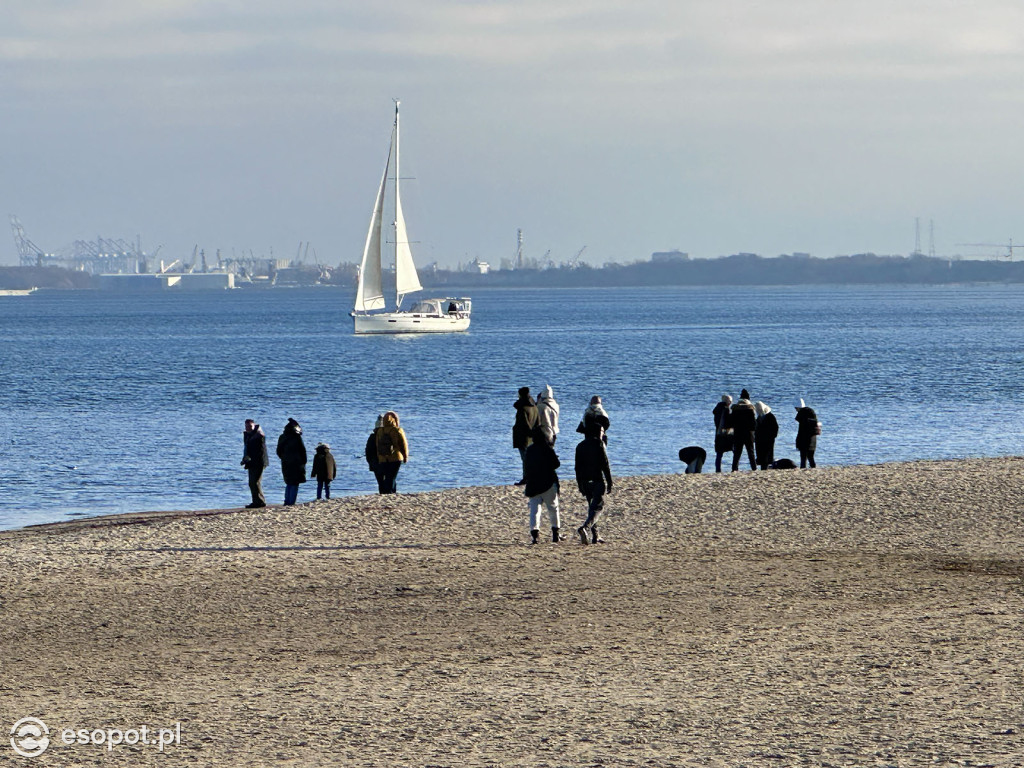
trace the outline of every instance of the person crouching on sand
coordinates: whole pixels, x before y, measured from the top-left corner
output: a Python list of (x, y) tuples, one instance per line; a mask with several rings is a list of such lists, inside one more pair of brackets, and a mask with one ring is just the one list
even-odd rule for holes
[[(604, 508), (604, 494), (611, 493), (613, 484), (608, 457), (602, 438), (603, 430), (600, 424), (592, 421), (588, 426), (585, 439), (578, 444), (575, 455), (575, 472), (577, 484), (581, 494), (588, 500), (588, 516), (582, 526), (577, 529), (577, 533), (583, 545), (603, 543), (598, 533), (597, 523)], [(587, 536), (588, 529), (591, 537), (590, 543)]]
[(301, 435), (302, 431), (300, 426), (296, 420), (289, 418), (288, 422), (278, 440), (276, 452), (281, 461), (282, 473), (285, 484), (284, 505), (292, 505), (296, 504), (299, 485), (306, 481), (306, 471), (307, 455)]
[(538, 426), (533, 431), (531, 444), (526, 450), (524, 465), (525, 484), (524, 491), (529, 500), (530, 524), (532, 544), (538, 543), (540, 510), (542, 504), (547, 508), (552, 532), (552, 543), (560, 542), (559, 483), (556, 471), (561, 464), (553, 448), (547, 440), (544, 430)]
[(406, 435), (399, 424), (399, 416), (393, 411), (388, 411), (383, 414), (381, 427), (376, 432), (376, 447), (377, 453), (380, 490), (380, 494), (393, 494), (397, 493), (396, 479), (401, 465), (407, 462), (409, 449)]
[(328, 444), (320, 442), (317, 446), (312, 465), (310, 476), (317, 479), (317, 500), (323, 498), (330, 499), (330, 483), (336, 476), (336, 463)]

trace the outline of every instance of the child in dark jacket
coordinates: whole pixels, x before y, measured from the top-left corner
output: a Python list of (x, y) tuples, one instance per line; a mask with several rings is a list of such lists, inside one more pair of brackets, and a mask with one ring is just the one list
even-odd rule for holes
[(330, 446), (325, 443), (319, 443), (316, 448), (316, 452), (312, 463), (311, 478), (317, 479), (317, 499), (325, 498), (330, 500), (330, 483), (336, 476), (336, 462), (330, 451)]

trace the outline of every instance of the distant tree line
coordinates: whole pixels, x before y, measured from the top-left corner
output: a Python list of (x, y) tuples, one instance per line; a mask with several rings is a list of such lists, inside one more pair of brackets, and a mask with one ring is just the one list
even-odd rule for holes
[[(888, 256), (861, 254), (820, 259), (801, 255), (787, 255), (769, 258), (751, 254), (740, 254), (714, 259), (675, 259), (637, 262), (629, 264), (606, 263), (602, 268), (584, 264), (496, 270), (483, 274), (466, 271), (437, 268), (421, 270), (420, 277), (425, 288), (460, 287), (592, 287), (722, 285), (889, 284), (1015, 283), (1024, 283), (1024, 262), (944, 259), (924, 256)], [(47, 267), (0, 267), (0, 289), (50, 288), (63, 289), (96, 288), (93, 278), (86, 273)], [(342, 265), (329, 276), (321, 276), (320, 282), (343, 288), (355, 287), (356, 271)]]
[(751, 254), (741, 254), (713, 259), (683, 259), (637, 262), (630, 264), (607, 263), (599, 269), (582, 263), (574, 267), (559, 266), (546, 269), (497, 270), (484, 274), (439, 270), (422, 276), (423, 285), (558, 287), (617, 287), (621, 286), (872, 284), (1024, 283), (1024, 262), (943, 259), (923, 256), (881, 256), (873, 254), (861, 254), (823, 259), (788, 255), (770, 258)]

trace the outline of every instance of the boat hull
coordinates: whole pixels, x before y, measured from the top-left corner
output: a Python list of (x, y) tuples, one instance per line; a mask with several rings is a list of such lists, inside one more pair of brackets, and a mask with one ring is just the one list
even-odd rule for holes
[(454, 333), (468, 330), (471, 318), (467, 316), (449, 315), (437, 316), (406, 312), (394, 312), (392, 313), (364, 314), (353, 314), (355, 334), (362, 334)]

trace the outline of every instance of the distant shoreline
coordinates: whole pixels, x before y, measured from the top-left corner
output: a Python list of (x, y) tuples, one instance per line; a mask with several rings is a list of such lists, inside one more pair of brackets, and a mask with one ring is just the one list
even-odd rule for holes
[[(796, 255), (765, 257), (754, 254), (740, 254), (710, 259), (691, 259), (682, 254), (677, 258), (616, 263), (595, 267), (586, 264), (537, 266), (491, 270), (485, 273), (444, 268), (419, 270), (425, 291), (512, 287), (594, 288), (599, 287), (700, 286), (762, 285), (766, 286), (1019, 284), (1024, 283), (1024, 262), (930, 257), (921, 255), (901, 256), (882, 256), (871, 253), (824, 258)], [(21, 289), (100, 290), (99, 280), (85, 273), (56, 267), (0, 267), (0, 289)], [(322, 285), (347, 290), (355, 289), (355, 265), (342, 264), (327, 282), (320, 283), (321, 272), (294, 267), (298, 282), (248, 287), (236, 280), (236, 289), (268, 290)]]

